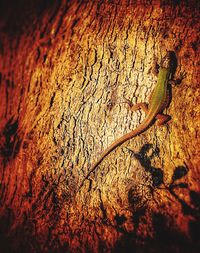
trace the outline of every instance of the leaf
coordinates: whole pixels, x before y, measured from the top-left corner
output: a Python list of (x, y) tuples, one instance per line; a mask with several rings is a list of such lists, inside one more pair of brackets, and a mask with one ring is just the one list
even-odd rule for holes
[(199, 192), (191, 191), (190, 192), (190, 196), (192, 204), (197, 208), (200, 209), (200, 193)]
[(179, 179), (185, 176), (186, 174), (187, 176), (188, 170), (186, 167), (182, 166), (178, 166), (178, 168), (177, 166), (172, 177), (173, 182), (174, 181)]
[(173, 184), (171, 185), (171, 189), (176, 188), (188, 188), (188, 184), (186, 183), (181, 183), (177, 184)]

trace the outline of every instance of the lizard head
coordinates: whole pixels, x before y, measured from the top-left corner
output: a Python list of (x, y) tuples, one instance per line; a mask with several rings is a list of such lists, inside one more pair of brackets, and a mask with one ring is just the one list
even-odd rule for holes
[(173, 77), (177, 67), (177, 60), (176, 55), (174, 51), (167, 51), (166, 55), (163, 57), (160, 65), (163, 68), (169, 69), (171, 73), (171, 77)]

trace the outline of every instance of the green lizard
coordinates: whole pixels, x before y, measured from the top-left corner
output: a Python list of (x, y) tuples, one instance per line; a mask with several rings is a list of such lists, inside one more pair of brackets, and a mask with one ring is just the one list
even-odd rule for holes
[(82, 181), (78, 189), (79, 190), (83, 185), (85, 180), (89, 178), (90, 175), (97, 167), (107, 155), (117, 147), (124, 143), (126, 141), (142, 133), (146, 130), (153, 124), (156, 119), (157, 121), (157, 125), (161, 125), (167, 122), (170, 118), (170, 116), (162, 114), (163, 110), (168, 106), (169, 100), (169, 82), (172, 77), (175, 66), (174, 65), (174, 57), (175, 53), (171, 51), (168, 51), (165, 57), (162, 59), (158, 75), (157, 83), (150, 97), (149, 104), (143, 103), (139, 103), (131, 107), (131, 110), (135, 111), (136, 110), (141, 109), (145, 111), (146, 115), (145, 119), (142, 122), (137, 128), (121, 137), (112, 143), (101, 155), (98, 160), (94, 163), (89, 171)]

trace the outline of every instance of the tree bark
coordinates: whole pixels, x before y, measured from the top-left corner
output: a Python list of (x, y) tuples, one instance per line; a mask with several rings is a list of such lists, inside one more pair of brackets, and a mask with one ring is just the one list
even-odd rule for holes
[[(10, 7), (7, 2), (2, 2), (0, 26), (0, 213), (0, 248), (1, 252), (142, 252), (197, 252), (200, 247), (199, 235), (200, 231), (199, 142), (199, 33), (199, 1), (155, 1), (33, 1), (27, 2), (22, 0)], [(168, 50), (175, 51), (177, 59), (176, 76), (187, 73), (181, 84), (172, 88), (171, 102), (167, 112), (172, 118), (163, 128), (154, 125), (142, 134), (126, 142), (108, 155), (84, 183), (83, 187), (78, 191), (78, 186), (103, 150), (115, 140), (138, 126), (145, 116), (141, 111), (131, 112), (126, 103), (127, 99), (134, 103), (147, 101), (157, 79), (153, 72), (155, 62), (159, 63)]]

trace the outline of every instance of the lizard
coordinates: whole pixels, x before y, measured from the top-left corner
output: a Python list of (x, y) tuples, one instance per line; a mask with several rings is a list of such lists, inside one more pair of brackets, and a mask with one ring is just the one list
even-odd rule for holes
[(78, 188), (78, 192), (82, 187), (86, 179), (88, 179), (90, 175), (98, 166), (104, 159), (106, 157), (116, 148), (121, 145), (125, 142), (142, 133), (145, 131), (157, 120), (157, 125), (160, 126), (164, 124), (170, 120), (170, 115), (163, 115), (163, 110), (168, 106), (169, 102), (169, 85), (172, 80), (173, 75), (176, 67), (174, 62), (175, 60), (175, 53), (172, 51), (167, 51), (166, 55), (162, 58), (155, 87), (152, 92), (149, 99), (149, 104), (145, 103), (139, 103), (134, 105), (130, 105), (132, 111), (141, 109), (145, 112), (146, 116), (145, 118), (137, 128), (126, 134), (114, 141), (111, 145), (107, 147), (97, 160), (91, 167), (89, 171), (82, 181)]

